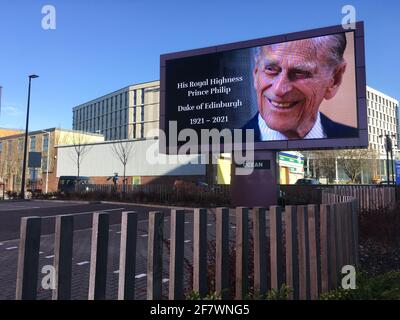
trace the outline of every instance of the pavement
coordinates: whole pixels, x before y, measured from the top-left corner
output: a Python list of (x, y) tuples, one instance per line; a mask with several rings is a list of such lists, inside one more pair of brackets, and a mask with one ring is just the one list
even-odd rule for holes
[[(93, 212), (110, 212), (109, 245), (107, 283), (107, 299), (117, 299), (119, 263), (119, 255), (121, 212), (126, 211), (136, 211), (138, 215), (138, 228), (136, 270), (136, 299), (146, 299), (146, 284), (147, 242), (148, 212), (153, 211), (161, 211), (165, 213), (164, 240), (169, 240), (169, 213), (172, 207), (117, 203), (97, 203), (66, 201), (16, 201), (0, 201), (0, 300), (9, 300), (15, 298), (15, 292), (19, 239), (20, 218), (28, 216), (42, 216), (42, 233), (39, 260), (38, 299), (51, 299), (51, 290), (42, 290), (41, 281), (45, 274), (40, 274), (44, 265), (53, 265), (54, 253), (54, 224), (56, 215), (74, 214), (73, 256), (72, 285), (72, 299), (86, 300), (88, 295), (88, 291), (90, 260), (91, 227)], [(186, 208), (185, 225), (185, 257), (190, 265), (192, 260), (193, 222), (193, 212), (192, 208)], [(163, 295), (167, 297), (168, 287), (168, 241), (165, 241), (163, 258)], [(208, 217), (208, 236), (210, 240), (215, 239), (215, 231), (214, 214)], [(185, 279), (189, 281), (189, 271), (185, 269)], [(235, 228), (234, 221), (231, 221), (231, 229)], [(214, 213), (210, 209), (208, 213)], [(234, 232), (230, 232), (233, 237)]]

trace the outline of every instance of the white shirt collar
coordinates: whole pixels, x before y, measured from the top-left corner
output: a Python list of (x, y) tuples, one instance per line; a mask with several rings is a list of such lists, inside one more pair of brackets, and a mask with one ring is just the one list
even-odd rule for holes
[[(260, 131), (260, 135), (261, 141), (282, 140), (289, 140), (286, 136), (279, 132), (268, 127), (266, 123), (259, 113), (258, 119), (258, 123)], [(312, 128), (303, 139), (312, 139), (325, 138), (327, 137), (325, 133), (321, 123), (320, 112), (318, 112), (316, 120)]]

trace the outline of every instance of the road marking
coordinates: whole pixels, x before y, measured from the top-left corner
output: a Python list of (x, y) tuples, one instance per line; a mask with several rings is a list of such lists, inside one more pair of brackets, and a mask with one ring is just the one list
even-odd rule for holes
[(149, 236), (146, 234), (140, 236), (144, 238), (147, 237)]
[(162, 279), (163, 284), (164, 283), (169, 282), (169, 279), (165, 278), (166, 279)]
[(121, 231), (117, 231), (119, 232), (116, 232), (116, 234), (121, 234)]
[(54, 257), (54, 255), (50, 255), (48, 256), (44, 257), (47, 259), (55, 258)]
[(119, 274), (119, 270), (117, 270), (112, 273), (116, 274)]
[(185, 240), (184, 243), (190, 243), (192, 241), (190, 240)]
[(231, 226), (231, 229), (236, 229), (236, 226)]
[(40, 250), (39, 254), (43, 254), (45, 252), (41, 252)]
[(143, 274), (139, 274), (134, 277), (137, 279), (139, 279), (148, 276), (146, 274), (142, 273)]
[(4, 248), (7, 250), (13, 250), (19, 248), (17, 246), (13, 246), (13, 247)]
[(0, 246), (4, 245), (2, 244), (4, 243), (0, 243)]
[(187, 221), (186, 220), (185, 224), (189, 224), (191, 222)]
[(212, 226), (212, 224), (207, 224), (207, 226)]
[(88, 261), (84, 261), (82, 262), (77, 263), (77, 265), (81, 266), (87, 264), (91, 263)]

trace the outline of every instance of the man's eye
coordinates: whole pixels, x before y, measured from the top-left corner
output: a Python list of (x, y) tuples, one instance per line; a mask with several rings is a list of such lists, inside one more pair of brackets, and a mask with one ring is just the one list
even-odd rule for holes
[(313, 76), (308, 72), (296, 72), (293, 74), (295, 79), (305, 79), (310, 78)]
[(277, 74), (279, 72), (278, 68), (271, 66), (266, 66), (264, 70), (266, 74), (271, 74), (269, 75)]

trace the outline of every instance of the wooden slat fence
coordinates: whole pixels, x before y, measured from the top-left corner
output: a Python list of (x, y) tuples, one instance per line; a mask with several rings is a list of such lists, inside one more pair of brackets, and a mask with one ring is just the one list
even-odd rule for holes
[[(318, 205), (259, 208), (218, 208), (212, 213), (200, 208), (190, 212), (172, 209), (170, 219), (170, 252), (163, 252), (165, 216), (162, 212), (150, 212), (148, 223), (147, 299), (162, 299), (163, 255), (169, 254), (169, 286), (168, 299), (184, 299), (184, 239), (185, 219), (187, 214), (193, 214), (193, 289), (203, 295), (214, 290), (224, 299), (242, 299), (246, 297), (250, 288), (254, 288), (254, 293), (264, 294), (271, 289), (279, 289), (283, 283), (293, 289), (289, 299), (317, 299), (321, 294), (337, 287), (340, 283), (342, 266), (350, 264), (357, 265), (358, 233), (357, 219), (358, 203), (352, 196), (336, 195), (326, 199), (335, 202)], [(22, 218), (17, 277), (16, 299), (36, 299), (39, 263), (38, 259), (41, 228), (41, 218), (35, 217)], [(98, 212), (93, 215), (89, 288), (88, 299), (105, 299), (106, 293), (108, 238), (109, 228), (109, 213)], [(135, 299), (135, 266), (137, 235), (137, 214), (133, 212), (123, 212), (121, 222), (121, 235), (118, 288), (118, 299)], [(71, 299), (71, 268), (74, 215), (57, 217), (54, 249), (56, 274), (56, 288), (53, 292), (53, 299)], [(209, 215), (215, 215), (215, 288), (207, 288), (207, 227), (207, 220)], [(235, 244), (235, 286), (230, 287), (230, 238)], [(230, 227), (230, 221), (236, 221), (235, 232)], [(254, 267), (250, 271), (249, 264), (250, 258)]]
[(338, 196), (348, 196), (353, 197), (357, 199), (359, 210), (381, 210), (385, 208), (394, 208), (396, 201), (396, 188), (389, 186), (363, 185), (339, 185), (329, 188), (322, 188), (322, 203), (330, 203), (335, 202)]

